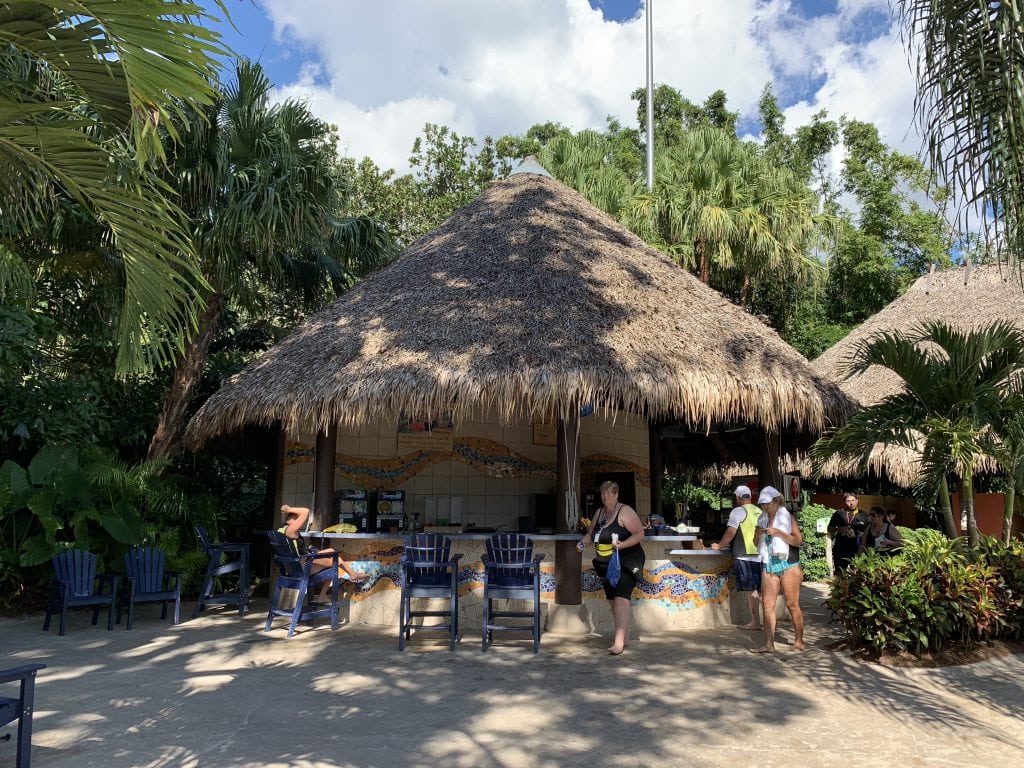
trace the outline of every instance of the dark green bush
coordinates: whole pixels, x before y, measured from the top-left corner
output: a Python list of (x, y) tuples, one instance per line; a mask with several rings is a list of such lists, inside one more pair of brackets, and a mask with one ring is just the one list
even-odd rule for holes
[(828, 603), (834, 619), (845, 627), (854, 647), (864, 647), (876, 652), (907, 650), (919, 654), (952, 646), (966, 649), (984, 641), (1000, 637), (1020, 637), (1024, 620), (1024, 548), (1019, 541), (1007, 548), (987, 536), (978, 550), (970, 550), (963, 539), (949, 540), (937, 531), (920, 530), (907, 533), (903, 553), (891, 557), (881, 556), (871, 550), (855, 558), (848, 569), (834, 578)]
[(834, 510), (818, 504), (805, 504), (799, 514), (799, 523), (804, 539), (804, 545), (801, 552), (801, 563), (806, 581), (827, 581), (829, 574), (826, 555), (826, 535), (816, 533), (816, 523), (819, 518), (829, 518)]

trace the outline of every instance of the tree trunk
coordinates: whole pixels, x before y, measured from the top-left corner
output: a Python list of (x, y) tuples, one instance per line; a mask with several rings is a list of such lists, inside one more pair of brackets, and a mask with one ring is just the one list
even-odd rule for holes
[(695, 244), (698, 255), (700, 279), (706, 286), (709, 282), (710, 262), (705, 248), (703, 243), (699, 241)]
[(973, 481), (973, 476), (967, 473), (962, 480), (962, 491), (967, 519), (967, 524), (968, 542), (971, 549), (977, 549), (980, 543), (975, 514), (975, 505)]
[(951, 539), (958, 537), (958, 532), (952, 511), (948, 483), (944, 476), (939, 486), (939, 494), (940, 508), (945, 526), (947, 536)]
[(1005, 545), (1009, 545), (1010, 541), (1015, 502), (1016, 483), (1011, 479), (1007, 489), (1004, 494), (1004, 516), (1002, 534), (1002, 540)]
[(744, 309), (746, 309), (750, 297), (751, 285), (751, 280), (749, 274), (744, 274), (741, 286), (739, 306)]
[(207, 297), (206, 307), (200, 319), (197, 333), (188, 341), (184, 352), (176, 364), (173, 380), (164, 400), (157, 427), (150, 443), (147, 459), (171, 457), (179, 452), (185, 415), (196, 387), (202, 377), (211, 341), (217, 329), (224, 306), (224, 298), (221, 294), (215, 293)]

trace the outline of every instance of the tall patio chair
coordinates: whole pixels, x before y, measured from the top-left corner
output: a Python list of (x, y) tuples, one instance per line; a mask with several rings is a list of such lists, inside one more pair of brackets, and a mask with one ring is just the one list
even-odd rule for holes
[[(449, 647), (453, 652), (458, 638), (458, 565), (463, 554), (451, 555), (451, 538), (436, 534), (415, 534), (405, 537), (403, 555), (400, 562), (401, 570), (401, 593), (399, 650), (403, 652), (414, 627), (418, 630), (446, 630), (449, 634)], [(412, 599), (429, 598), (448, 600), (449, 608), (440, 610), (412, 610)], [(413, 625), (412, 619), (425, 617), (445, 619), (441, 623), (426, 625)]]
[(161, 603), (161, 621), (167, 618), (168, 603), (174, 603), (173, 625), (177, 625), (180, 620), (181, 587), (182, 571), (165, 571), (166, 556), (160, 549), (149, 547), (140, 547), (129, 551), (124, 556), (125, 576), (124, 597), (117, 609), (117, 623), (120, 623), (123, 604), (127, 602), (127, 629), (132, 630), (136, 603)]
[(34, 663), (0, 671), (0, 685), (20, 681), (20, 692), (18, 698), (0, 696), (0, 727), (18, 720), (18, 732), (14, 768), (30, 768), (30, 758), (35, 678), (38, 671), (46, 667), (46, 664)]
[[(342, 580), (339, 576), (340, 553), (332, 550), (301, 552), (296, 546), (296, 542), (278, 531), (267, 531), (273, 559), (279, 570), (264, 631), (270, 631), (275, 616), (289, 617), (288, 638), (293, 636), (299, 621), (311, 621), (315, 625), (316, 619), (329, 617), (332, 631), (338, 629), (340, 618), (339, 598)], [(315, 592), (324, 583), (330, 583), (329, 604), (319, 608), (313, 604)], [(332, 565), (313, 574), (314, 558), (332, 557)], [(284, 607), (284, 589), (296, 590), (294, 607)]]
[[(546, 555), (533, 555), (533, 540), (528, 536), (512, 533), (499, 533), (489, 538), (486, 543), (486, 553), (484, 561), (484, 585), (482, 631), (482, 651), (486, 653), (495, 631), (528, 631), (532, 633), (534, 654), (539, 650), (541, 627), (540, 592), (540, 564)], [(494, 600), (532, 600), (532, 610), (499, 610), (494, 607)], [(530, 619), (530, 623), (505, 623), (506, 619)]]
[(97, 576), (98, 560), (96, 555), (83, 550), (64, 550), (53, 557), (51, 561), (54, 572), (42, 631), (49, 631), (52, 613), (60, 613), (59, 635), (65, 636), (68, 608), (91, 607), (93, 611), (92, 625), (96, 625), (101, 607), (107, 606), (109, 610), (107, 630), (112, 630), (117, 602), (120, 577), (107, 574)]
[[(208, 565), (202, 586), (193, 609), (192, 617), (194, 618), (209, 605), (237, 605), (241, 617), (247, 612), (250, 595), (250, 547), (248, 543), (236, 542), (213, 543), (204, 527), (196, 524), (195, 529), (200, 546), (208, 558)], [(237, 589), (226, 589), (224, 577), (237, 573)], [(218, 585), (222, 589), (216, 592)]]

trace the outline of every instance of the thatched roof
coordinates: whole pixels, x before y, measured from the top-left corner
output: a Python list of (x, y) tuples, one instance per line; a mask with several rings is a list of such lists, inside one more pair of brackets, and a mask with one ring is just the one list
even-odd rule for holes
[(848, 415), (852, 404), (833, 383), (812, 373), (807, 362), (771, 329), (694, 278), (567, 187), (540, 174), (520, 173), (490, 185), (476, 200), (406, 249), (400, 257), (314, 316), (232, 379), (202, 407), (189, 426), (191, 444), (253, 422), (320, 427), (333, 423), (352, 425), (412, 412), (454, 410), (456, 417), (478, 407), (496, 408), (506, 422), (590, 402), (600, 409), (621, 409), (703, 425), (721, 421), (753, 423), (772, 430), (788, 427), (816, 432)]
[[(851, 357), (859, 346), (877, 333), (909, 330), (922, 322), (943, 321), (961, 330), (973, 330), (1000, 320), (1010, 322), (1024, 329), (1024, 292), (1015, 274), (998, 264), (978, 267), (950, 269), (922, 276), (900, 297), (856, 328), (843, 339), (813, 361), (812, 367), (816, 372), (837, 382), (845, 392), (863, 406), (873, 405), (902, 388), (901, 380), (886, 369), (875, 366), (851, 378), (845, 378)], [(915, 483), (919, 474), (918, 453), (905, 447), (876, 445), (868, 462), (870, 470), (908, 488)], [(858, 473), (854, 463), (834, 461), (825, 466), (824, 474), (834, 476), (850, 476)]]

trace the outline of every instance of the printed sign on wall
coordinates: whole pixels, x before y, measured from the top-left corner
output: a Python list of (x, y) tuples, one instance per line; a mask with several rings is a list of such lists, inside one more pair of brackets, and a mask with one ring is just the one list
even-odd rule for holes
[(413, 416), (400, 415), (397, 434), (397, 447), (399, 454), (417, 451), (453, 451), (453, 442), (454, 424), (450, 414), (438, 412), (431, 414), (417, 414)]

